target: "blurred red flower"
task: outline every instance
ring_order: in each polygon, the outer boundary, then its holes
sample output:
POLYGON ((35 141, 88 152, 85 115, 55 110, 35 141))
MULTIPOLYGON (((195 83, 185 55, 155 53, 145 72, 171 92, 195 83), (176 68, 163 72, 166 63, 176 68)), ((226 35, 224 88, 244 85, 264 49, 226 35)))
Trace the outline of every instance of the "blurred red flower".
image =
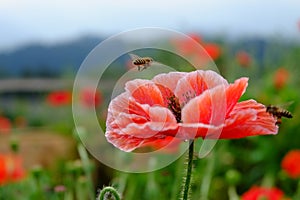
POLYGON ((5 182, 7 178, 6 175, 7 177, 5 162, 5 158, 4 156, 0 154, 0 186, 5 182))
POLYGON ((273 81, 274 83, 275 88, 278 89, 278 90, 283 88, 286 84, 289 78, 289 71, 283 67, 279 67, 281 68, 277 69, 274 75, 273 81))
POLYGON ((299 178, 300 176, 300 150, 291 150, 285 155, 281 163, 281 166, 284 171, 292 178, 299 178))
POLYGON ((249 67, 251 63, 251 59, 252 60, 250 55, 247 52, 243 51, 239 51, 238 53, 237 51, 236 58, 236 59, 239 65, 243 67, 249 67))
POLYGON ((125 88, 125 92, 121 94, 111 101, 108 110, 108 115, 106 125, 106 137, 108 141, 118 148, 124 151, 131 151, 142 146, 146 146, 150 143, 161 142, 162 139, 176 138, 172 142, 176 143, 178 139, 183 140, 193 139, 198 137, 214 139, 228 139, 241 138, 254 135, 277 134, 278 128, 275 124, 276 120, 266 112, 265 106, 252 100, 237 102, 241 95, 245 92, 248 82, 248 78, 240 78, 230 85, 223 77, 212 71, 205 71, 199 70, 190 73, 178 72, 171 72, 167 74, 160 74, 156 76, 151 80, 144 80, 138 79, 127 82, 125 88))
POLYGON ((5 183, 12 182, 22 180, 25 176, 25 171, 23 167, 22 159, 19 155, 13 154, 0 154, 0 185, 7 184, 5 183))
POLYGON ((63 106, 71 104, 72 98, 72 96, 71 92, 67 91, 54 91, 56 92, 51 92, 47 97, 46 101, 52 106, 63 106))
POLYGON ((202 42, 202 38, 199 34, 195 33, 191 33, 190 35, 189 33, 189 37, 196 41, 196 42, 201 43, 202 42))
POLYGON ((268 188, 262 187, 254 186, 249 189, 251 190, 249 190, 242 195, 241 200, 259 200, 263 199, 268 200, 283 200, 284 198, 284 194, 280 189, 276 188, 268 188))
POLYGON ((217 60, 220 56, 221 54, 221 50, 219 46, 220 45, 218 45, 214 43, 204 43, 203 46, 205 50, 208 54, 213 60, 217 60))
POLYGON ((7 118, 3 116, 0 116, 0 134, 2 133, 6 134, 11 132, 12 124, 11 126, 11 121, 7 118))
POLYGON ((194 53, 200 50, 197 50, 197 45, 196 47, 195 42, 201 44, 202 42, 202 38, 198 34, 194 34, 194 33, 189 35, 190 38, 185 40, 180 40, 176 39, 171 41, 171 42, 179 52, 183 53, 181 54, 192 56, 190 55, 196 54, 194 53))
POLYGON ((89 88, 86 88, 81 91, 80 97, 82 105, 88 107, 97 107, 103 102, 103 98, 101 92, 99 90, 93 91, 93 90, 89 88))
POLYGON ((190 34, 189 37, 191 38, 184 40, 173 40, 172 43, 178 51, 182 54, 186 56, 190 56, 194 59, 200 60, 199 63, 201 63, 209 61, 207 57, 206 53, 214 60, 218 59, 219 58, 221 54, 221 50, 220 46, 214 43, 207 43, 202 40, 201 36, 200 36, 196 34, 190 34), (205 51, 199 49, 199 47, 195 44, 199 43, 202 46, 205 51))

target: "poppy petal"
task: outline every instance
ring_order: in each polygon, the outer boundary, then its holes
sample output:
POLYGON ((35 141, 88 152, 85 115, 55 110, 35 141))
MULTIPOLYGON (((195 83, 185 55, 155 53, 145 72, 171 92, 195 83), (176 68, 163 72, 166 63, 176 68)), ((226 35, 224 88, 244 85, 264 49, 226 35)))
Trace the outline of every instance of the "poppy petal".
POLYGON ((199 70, 197 70, 197 71, 189 73, 185 76, 179 80, 176 88, 174 94, 178 97, 180 104, 184 104, 188 103, 188 101, 197 96, 198 96, 208 89, 211 89, 219 85, 228 85, 227 81, 225 79, 215 72, 210 70, 205 71, 199 70))
POLYGON ((210 124, 215 126, 219 126, 219 125, 224 123, 226 110, 226 105, 225 96, 226 88, 222 85, 220 85, 212 89, 204 91, 201 95, 196 97, 190 101, 183 107, 182 112, 182 119, 183 123, 197 123, 210 124))
POLYGON ((179 80, 184 77, 187 73, 183 72, 171 72, 167 74, 164 74, 166 73, 160 74, 156 76, 152 79, 154 83, 156 83, 164 86, 168 88, 172 91, 174 91, 176 87, 179 80))
POLYGON ((160 90, 157 86, 156 84, 149 80, 145 80, 137 79, 136 80, 127 82, 125 86, 125 89, 138 103, 143 104, 147 104, 151 106, 156 105, 161 105, 163 106, 165 102, 160 90))
POLYGON ((232 84, 229 85, 228 89, 226 89, 227 108, 227 114, 225 115, 229 116, 228 115, 232 110, 238 101, 239 99, 246 90, 246 89, 248 85, 248 78, 246 78, 245 77, 237 80, 232 84))
POLYGON ((247 100, 249 101, 244 101, 236 104, 230 115, 228 119, 226 119, 226 124, 221 134, 221 138, 232 139, 245 137, 249 136, 258 135, 277 134, 278 130, 278 126, 275 125, 276 121, 270 114, 266 112, 266 109, 264 105, 258 103, 254 100, 247 100))

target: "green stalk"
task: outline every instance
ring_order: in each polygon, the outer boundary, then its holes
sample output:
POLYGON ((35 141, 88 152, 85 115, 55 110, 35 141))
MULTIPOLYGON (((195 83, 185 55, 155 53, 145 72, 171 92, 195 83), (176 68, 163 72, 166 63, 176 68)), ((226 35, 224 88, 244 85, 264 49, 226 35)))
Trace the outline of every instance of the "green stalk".
POLYGON ((211 181, 212 179, 214 166, 215 160, 215 156, 212 151, 212 154, 208 161, 207 166, 205 170, 204 176, 202 181, 201 188, 200 192, 201 200, 206 200, 208 199, 208 195, 211 181))
POLYGON ((293 198, 293 200, 298 200, 300 197, 300 179, 298 182, 298 187, 295 194, 293 198))
POLYGON ((186 178, 184 187, 183 192, 183 198, 181 199, 186 200, 188 199, 188 194, 190 186, 192 171, 193 160, 194 146, 194 140, 190 140, 189 143, 190 143, 189 145, 188 162, 186 178))
POLYGON ((83 165, 83 169, 86 179, 87 177, 88 194, 90 199, 94 199, 94 190, 93 192, 94 186, 92 176, 92 164, 90 161, 87 150, 85 148, 81 142, 80 137, 86 137, 87 134, 84 128, 76 128, 73 133, 75 137, 77 140, 77 150, 79 154, 79 156, 83 165))
POLYGON ((229 185, 228 191, 229 199, 232 200, 239 200, 239 196, 237 194, 235 186, 231 185, 230 187, 229 185))
POLYGON ((83 164, 83 168, 86 178, 87 178, 88 192, 90 199, 92 199, 94 198, 94 194, 93 190, 94 186, 93 187, 92 171, 91 167, 92 165, 89 159, 88 154, 85 148, 82 144, 78 144, 77 148, 78 148, 79 155, 83 164))

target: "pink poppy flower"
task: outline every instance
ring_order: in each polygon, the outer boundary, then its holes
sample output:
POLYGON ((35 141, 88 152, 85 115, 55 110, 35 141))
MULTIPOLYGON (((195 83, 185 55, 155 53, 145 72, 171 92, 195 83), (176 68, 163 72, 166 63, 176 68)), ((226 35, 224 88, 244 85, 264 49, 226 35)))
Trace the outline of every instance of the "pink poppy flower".
POLYGON ((132 151, 138 148, 166 139, 174 138, 174 142, 198 138, 213 139, 233 139, 256 135, 277 134, 278 128, 275 124, 276 120, 273 116, 266 112, 265 106, 253 100, 238 102, 241 95, 245 92, 248 82, 248 78, 240 78, 230 85, 225 79, 215 72, 198 70, 190 73, 178 72, 172 72, 155 76, 152 80, 146 80, 138 79, 127 82, 125 86, 125 92, 121 94, 111 101, 108 110, 105 135, 108 141, 118 148, 124 151, 132 151))
POLYGON ((284 194, 280 189, 276 188, 267 188, 263 187, 253 186, 247 192, 242 195, 241 199, 244 200, 258 200, 262 199, 269 200, 283 200, 284 198, 284 194))

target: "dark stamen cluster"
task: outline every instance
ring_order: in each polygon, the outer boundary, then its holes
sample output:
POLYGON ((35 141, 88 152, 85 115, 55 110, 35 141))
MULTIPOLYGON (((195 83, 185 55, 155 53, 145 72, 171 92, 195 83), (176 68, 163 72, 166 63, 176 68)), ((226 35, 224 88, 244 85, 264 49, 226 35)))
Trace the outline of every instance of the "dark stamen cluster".
POLYGON ((189 101, 195 97, 196 97, 196 94, 190 91, 188 91, 183 94, 182 95, 185 100, 185 103, 189 102, 189 101))
POLYGON ((181 108, 179 103, 178 98, 177 99, 174 95, 168 98, 169 102, 168 103, 168 107, 172 112, 175 116, 176 120, 178 123, 181 122, 181 108))

